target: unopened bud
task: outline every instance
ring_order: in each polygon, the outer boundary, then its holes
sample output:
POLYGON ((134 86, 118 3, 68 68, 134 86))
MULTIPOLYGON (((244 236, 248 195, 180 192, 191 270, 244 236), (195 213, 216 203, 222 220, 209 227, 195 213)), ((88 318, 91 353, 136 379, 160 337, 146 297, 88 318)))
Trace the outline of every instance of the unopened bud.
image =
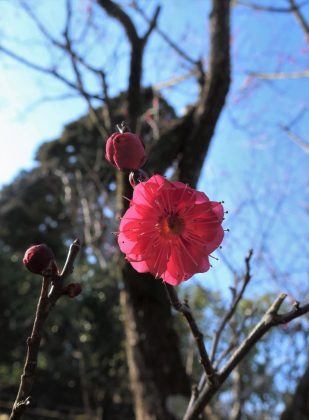
POLYGON ((106 159, 119 170, 137 170, 142 167, 145 162, 146 158, 145 153, 145 148, 143 143, 141 139, 135 134, 128 132, 123 133, 115 133, 111 135, 108 139, 106 143, 106 159))
POLYGON ((38 244, 40 245, 36 245, 29 247, 25 253, 23 260, 23 263, 31 273, 40 274, 42 275, 44 271, 48 268, 50 264, 54 259, 54 255, 51 249, 47 245, 43 244, 38 244))
POLYGON ((72 283, 68 285, 64 288, 64 289, 63 293, 68 295, 70 298, 74 298, 80 294, 82 290, 81 284, 79 283, 72 283))

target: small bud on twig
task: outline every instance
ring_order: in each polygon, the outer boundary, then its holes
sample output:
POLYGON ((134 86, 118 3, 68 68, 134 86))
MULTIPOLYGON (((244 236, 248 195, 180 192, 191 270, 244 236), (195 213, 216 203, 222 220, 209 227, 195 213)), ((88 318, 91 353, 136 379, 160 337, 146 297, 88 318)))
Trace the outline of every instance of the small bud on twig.
POLYGON ((146 158, 145 153, 145 149, 144 145, 142 141, 137 135, 132 133, 127 132, 125 133, 115 133, 111 135, 108 139, 106 143, 106 159, 114 166, 118 169, 124 171, 131 170, 135 171, 142 167, 145 162, 146 158))
POLYGON ((27 268, 31 272, 37 274, 43 275, 46 270, 50 267, 50 263, 54 260, 54 255, 51 249, 47 245, 43 244, 38 244, 40 245, 35 245, 28 248, 25 254, 23 259, 23 263, 27 268))
POLYGON ((69 296, 70 298, 74 298, 80 294, 82 290, 81 284, 79 283, 72 283, 68 285, 63 289, 63 294, 65 294, 69 296))

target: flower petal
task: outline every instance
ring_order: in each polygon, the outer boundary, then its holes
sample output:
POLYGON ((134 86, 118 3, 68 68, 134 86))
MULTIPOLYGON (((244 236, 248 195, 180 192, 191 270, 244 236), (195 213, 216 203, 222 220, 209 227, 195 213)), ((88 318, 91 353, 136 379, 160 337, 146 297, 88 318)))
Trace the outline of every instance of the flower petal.
POLYGON ((212 241, 207 242, 206 247, 208 255, 209 254, 215 251, 221 244, 223 240, 224 236, 224 231, 222 227, 221 226, 217 229, 216 234, 212 241))
POLYGON ((171 182, 159 175, 155 175, 148 180, 139 184, 135 187, 130 207, 121 220, 118 240, 120 248, 126 255, 127 259, 137 271, 142 272, 150 271, 155 277, 161 277, 166 282, 173 285, 177 285, 193 276, 194 274, 208 271, 210 267, 208 256, 222 243, 224 232, 221 225, 224 214, 222 204, 218 202, 212 202, 204 193, 199 192, 180 182, 171 182))
POLYGON ((146 261, 135 262, 131 261, 130 262, 132 266, 137 272, 142 273, 149 272, 149 268, 146 262, 146 261))

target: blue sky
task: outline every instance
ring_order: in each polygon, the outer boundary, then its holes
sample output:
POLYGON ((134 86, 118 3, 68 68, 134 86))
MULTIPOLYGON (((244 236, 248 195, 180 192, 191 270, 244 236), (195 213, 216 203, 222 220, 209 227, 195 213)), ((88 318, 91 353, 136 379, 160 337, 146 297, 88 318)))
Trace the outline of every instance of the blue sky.
MULTIPOLYGON (((224 199, 229 213, 226 222, 232 230, 225 242, 229 250, 228 260, 239 267, 248 248, 254 246, 264 259, 259 275, 264 276, 267 269, 279 272, 288 289, 297 277, 302 279, 300 289, 304 290, 308 280, 307 261, 309 253, 307 244, 308 226, 305 209, 308 198, 308 156, 279 128, 300 117, 292 126, 296 134, 309 142, 308 105, 309 79, 265 81, 248 77, 249 72, 300 71, 308 68, 309 49, 301 29, 293 16, 285 13, 272 14, 253 11, 243 7, 235 7, 232 13, 232 85, 225 109, 219 121, 211 149, 204 167, 199 187, 214 199, 224 199), (230 245, 239 240, 240 247, 230 245)), ((68 89, 50 77, 35 72, 0 54, 0 124, 1 128, 0 185, 10 182, 20 170, 32 168, 36 149, 41 142, 59 137, 65 124, 86 113, 88 107, 80 97, 37 104, 42 98, 68 94, 68 89)), ((180 45, 194 58, 202 57, 207 67, 209 2, 204 0, 178 1, 164 0, 158 25, 174 40, 180 39, 180 45)), ((85 53, 92 64, 106 68, 111 96, 125 88, 128 75, 129 50, 118 24, 99 11, 95 18, 95 29, 87 40, 86 46, 80 45, 80 51, 85 53)), ((44 43, 35 27, 16 6, 18 1, 2 1, 0 19, 2 30, 1 42, 39 64, 48 65, 55 59, 59 61, 63 58, 44 43)), ((146 50, 143 83, 147 85, 164 81, 187 72, 190 67, 154 33, 146 50)), ((64 16, 64 0, 46 0, 41 3, 31 2, 52 34, 57 35, 62 31, 64 16)), ((189 79, 172 89, 166 89, 161 92, 181 115, 185 106, 194 103, 197 93, 193 80, 189 79)), ((86 0, 74 0, 77 32, 93 2, 86 0)), ((225 277, 220 270, 214 269, 209 277, 209 282, 218 285, 225 277)), ((154 1, 143 1, 145 10, 149 16, 156 5, 154 1)), ((141 34, 146 27, 141 18, 133 16, 141 34)), ((90 89, 96 88, 96 82, 87 76, 86 83, 90 89)), ((69 66, 63 61, 64 73, 69 75, 69 66)), ((309 19, 309 5, 302 10, 309 19)), ((284 1, 278 0, 277 5, 285 5, 284 1)), ((269 3, 261 0, 260 5, 269 3)))

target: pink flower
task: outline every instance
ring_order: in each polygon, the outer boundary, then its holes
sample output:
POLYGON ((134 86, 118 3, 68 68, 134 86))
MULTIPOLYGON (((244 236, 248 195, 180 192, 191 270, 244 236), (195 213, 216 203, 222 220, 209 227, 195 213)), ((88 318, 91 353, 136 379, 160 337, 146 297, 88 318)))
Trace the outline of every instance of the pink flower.
POLYGON ((135 134, 127 132, 128 133, 115 133, 111 135, 108 139, 106 143, 106 159, 119 170, 137 170, 144 164, 146 159, 145 154, 145 148, 140 138, 135 134))
POLYGON ((23 264, 27 267, 30 272, 37 274, 41 274, 50 266, 50 262, 54 260, 54 256, 52 251, 47 245, 43 244, 35 245, 27 249, 24 256, 23 260, 23 264))
POLYGON ((159 175, 155 175, 148 180, 139 184, 135 187, 131 204, 121 220, 119 232, 118 241, 121 251, 126 254, 126 258, 138 272, 150 272, 157 278, 161 278, 166 282, 176 286, 196 273, 209 271, 210 266, 208 257, 222 242, 224 234, 221 224, 223 220, 223 208, 220 202, 211 202, 204 193, 195 190, 180 182, 171 182, 159 175))

